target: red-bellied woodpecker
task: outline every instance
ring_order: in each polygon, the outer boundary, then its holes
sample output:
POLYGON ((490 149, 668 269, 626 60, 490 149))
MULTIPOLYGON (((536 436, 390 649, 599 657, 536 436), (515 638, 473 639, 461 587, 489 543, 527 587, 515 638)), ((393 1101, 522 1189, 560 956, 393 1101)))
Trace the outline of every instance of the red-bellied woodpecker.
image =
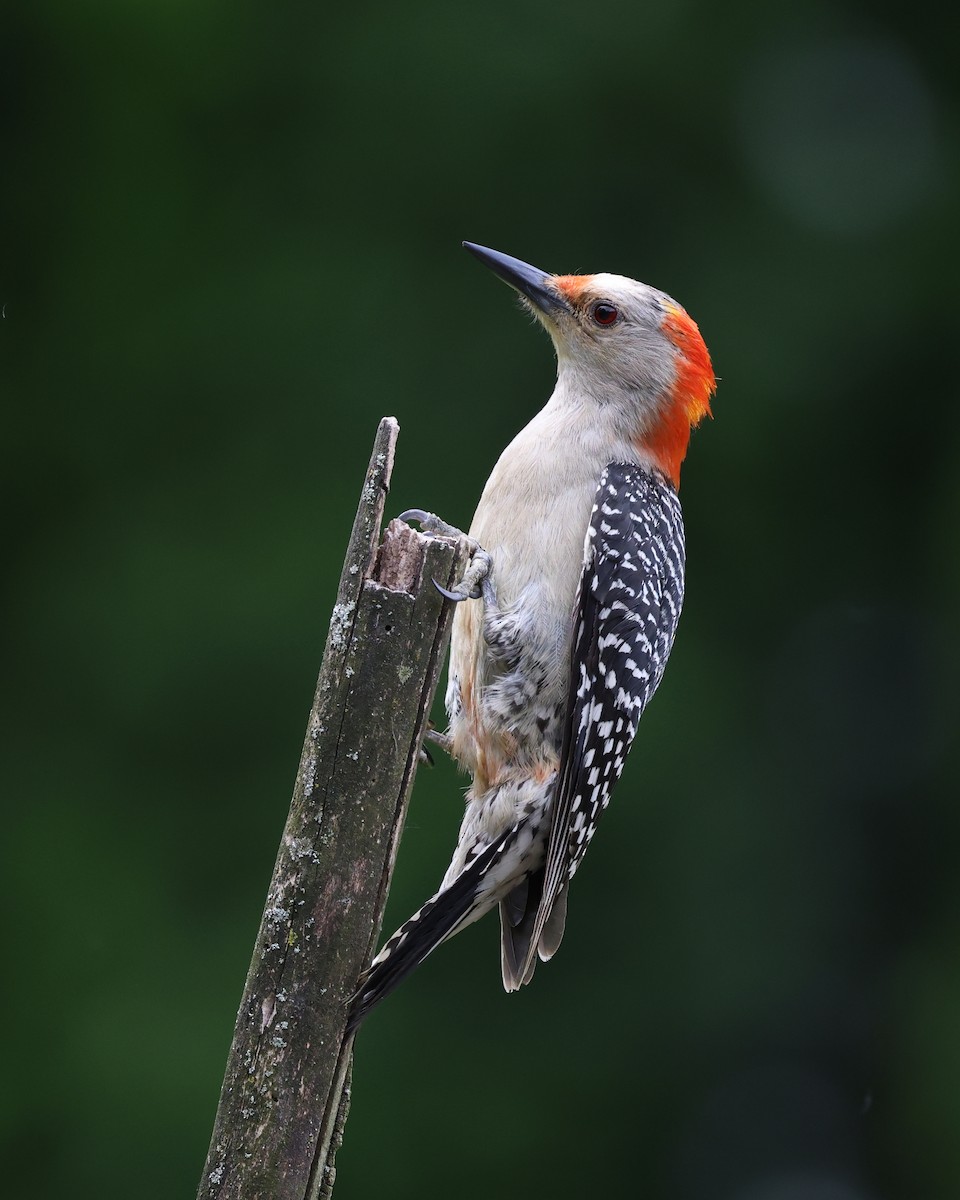
MULTIPOLYGON (((454 621, 446 702, 450 731, 441 740, 473 777, 457 847, 439 891, 391 937, 362 978, 349 1019, 352 1028, 439 944, 499 904, 501 921, 503 983, 509 992, 530 981, 537 961, 551 958, 563 935, 568 889, 624 765, 640 716, 661 679, 673 642, 683 597, 684 535, 677 489, 692 426, 708 413, 715 380, 708 352, 694 321, 667 294, 614 274, 554 276, 495 251, 465 242, 466 248, 512 286, 551 335, 558 358, 558 380, 550 400, 503 452, 484 489, 469 534, 476 550, 466 578, 449 598, 460 602, 454 621)), ((430 513, 403 514, 435 532, 452 532, 430 513)))

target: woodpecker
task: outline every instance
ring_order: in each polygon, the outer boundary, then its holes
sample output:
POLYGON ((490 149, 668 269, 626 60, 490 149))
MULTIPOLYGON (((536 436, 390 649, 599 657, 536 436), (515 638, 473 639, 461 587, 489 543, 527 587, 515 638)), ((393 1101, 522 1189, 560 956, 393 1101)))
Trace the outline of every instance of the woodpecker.
MULTIPOLYGON (((468 534, 474 554, 462 584, 446 595, 458 604, 453 624, 446 703, 449 730, 436 738, 472 776, 457 847, 439 890, 388 940, 362 978, 348 1019, 351 1029, 441 943, 499 905, 503 985, 508 993, 531 981, 537 961, 552 958, 563 934, 569 887, 622 770, 641 715, 663 676, 683 602, 685 549, 678 487, 692 427, 709 413, 716 382, 707 348, 693 319, 667 294, 618 274, 552 275, 497 251, 465 242, 465 248, 512 287, 553 340, 558 364, 557 384, 548 402, 506 448, 489 477, 468 534)), ((403 515, 434 534, 457 532, 429 513, 414 509, 403 515)))

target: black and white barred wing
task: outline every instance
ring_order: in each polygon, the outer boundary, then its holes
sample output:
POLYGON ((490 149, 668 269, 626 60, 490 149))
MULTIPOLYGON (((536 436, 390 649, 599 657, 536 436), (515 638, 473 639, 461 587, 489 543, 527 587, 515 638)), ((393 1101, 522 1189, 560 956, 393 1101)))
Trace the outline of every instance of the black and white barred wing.
POLYGON ((539 936, 563 890, 579 866, 624 765, 643 710, 659 684, 672 646, 683 599, 684 537, 679 498, 670 483, 635 464, 610 463, 601 476, 586 541, 584 566, 576 603, 571 663, 570 697, 549 838, 542 895, 528 958, 532 962, 539 936))

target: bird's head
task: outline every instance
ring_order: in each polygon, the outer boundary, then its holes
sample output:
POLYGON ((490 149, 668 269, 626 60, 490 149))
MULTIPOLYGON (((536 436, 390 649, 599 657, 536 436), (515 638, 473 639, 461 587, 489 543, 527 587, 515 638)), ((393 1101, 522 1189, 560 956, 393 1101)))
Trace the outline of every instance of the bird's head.
POLYGON ((709 412, 715 381, 710 357, 696 324, 679 304, 661 291, 616 274, 552 275, 514 258, 465 241, 464 246, 518 292, 524 303, 550 333, 558 355, 558 385, 571 400, 601 405, 639 449, 649 454, 676 486, 692 429, 709 412))

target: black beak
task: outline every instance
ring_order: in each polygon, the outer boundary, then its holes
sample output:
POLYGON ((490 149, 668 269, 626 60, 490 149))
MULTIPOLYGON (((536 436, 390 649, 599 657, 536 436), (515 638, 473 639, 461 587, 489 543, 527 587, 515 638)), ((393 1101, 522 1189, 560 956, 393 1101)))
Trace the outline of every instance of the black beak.
POLYGON ((528 299, 546 316, 555 311, 569 312, 570 308, 564 299, 549 283, 551 275, 520 260, 488 248, 465 241, 463 246, 502 279, 528 299))

